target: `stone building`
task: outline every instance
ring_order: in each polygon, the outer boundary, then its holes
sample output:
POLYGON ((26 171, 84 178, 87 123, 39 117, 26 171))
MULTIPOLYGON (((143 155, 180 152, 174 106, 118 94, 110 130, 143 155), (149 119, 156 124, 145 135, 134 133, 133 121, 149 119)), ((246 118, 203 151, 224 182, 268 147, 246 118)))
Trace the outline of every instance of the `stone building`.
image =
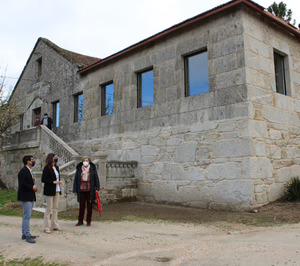
MULTIPOLYGON (((56 74, 65 85, 55 86, 46 79, 41 87, 36 86, 43 81, 34 82, 22 90, 17 86, 11 100, 18 102, 34 87, 46 104, 42 109, 52 113, 56 110, 55 102, 61 103, 60 128, 55 129, 56 137, 64 140, 64 145, 70 148, 71 152, 94 157, 106 155, 108 161, 117 163, 136 161, 138 166, 133 169, 138 201, 166 203, 205 208, 250 209, 273 201, 282 196, 285 183, 293 177, 300 175, 300 123, 299 119, 300 105, 300 31, 265 11, 263 7, 249 0, 236 0, 224 4, 161 32, 106 58, 87 63, 79 69, 70 67, 68 71, 63 64, 56 74)), ((25 143, 18 142, 14 149, 8 143, 2 150, 2 159, 11 162, 26 152, 18 148, 25 143)), ((113 175, 111 167, 107 166, 106 175, 111 177, 110 186, 118 186, 122 175, 113 175)), ((3 180, 12 180, 16 167, 5 172, 3 180)), ((57 59, 53 58, 52 64, 45 63, 46 70, 51 76, 57 59)), ((40 151, 42 146, 40 141, 35 149, 40 151)))

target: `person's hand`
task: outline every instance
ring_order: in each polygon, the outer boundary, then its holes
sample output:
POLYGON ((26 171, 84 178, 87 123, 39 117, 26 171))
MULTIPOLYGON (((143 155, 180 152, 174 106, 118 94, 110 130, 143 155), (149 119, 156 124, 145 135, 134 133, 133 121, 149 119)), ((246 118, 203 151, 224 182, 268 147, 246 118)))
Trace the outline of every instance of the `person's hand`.
POLYGON ((59 181, 58 184, 63 184, 63 182, 61 181, 59 181))
POLYGON ((53 184, 58 184, 58 181, 53 181, 53 184))
POLYGON ((36 192, 38 192, 38 189, 36 185, 33 186, 33 191, 36 192))
POLYGON ((77 194, 75 191, 74 193, 75 197, 77 194))

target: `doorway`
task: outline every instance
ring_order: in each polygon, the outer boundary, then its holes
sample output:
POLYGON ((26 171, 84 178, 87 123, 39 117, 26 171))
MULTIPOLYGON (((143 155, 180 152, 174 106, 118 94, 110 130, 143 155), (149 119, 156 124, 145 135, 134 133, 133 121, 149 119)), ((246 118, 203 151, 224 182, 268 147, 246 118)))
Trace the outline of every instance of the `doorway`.
POLYGON ((32 125, 34 127, 40 125, 41 121, 41 107, 37 107, 39 108, 33 109, 32 125))

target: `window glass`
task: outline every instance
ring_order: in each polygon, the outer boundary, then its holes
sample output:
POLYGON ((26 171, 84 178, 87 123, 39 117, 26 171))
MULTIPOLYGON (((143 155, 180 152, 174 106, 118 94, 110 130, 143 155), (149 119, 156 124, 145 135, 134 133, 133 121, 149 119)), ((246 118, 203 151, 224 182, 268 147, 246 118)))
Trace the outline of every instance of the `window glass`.
POLYGON ((112 83, 104 86, 103 85, 102 92, 102 115, 110 115, 114 113, 114 84, 112 83))
POLYGON ((287 95, 286 84, 285 73, 284 56, 280 55, 281 54, 274 53, 274 58, 275 72, 276 86, 276 90, 277 92, 282 94, 287 95))
POLYGON ((56 104, 56 111, 55 118, 56 128, 59 128, 60 126, 60 104, 58 101, 56 104))
POLYGON ((208 55, 207 51, 201 53, 190 56, 186 58, 186 96, 195 96, 195 95, 208 93, 210 89, 210 85, 208 73, 208 55))
POLYGON ((83 109, 84 95, 82 94, 80 95, 78 95, 78 120, 76 121, 81 122, 83 119, 83 109))
POLYGON ((154 104, 154 71, 152 70, 141 73, 139 73, 139 81, 138 96, 139 100, 138 103, 138 107, 142 107, 151 106, 154 104))

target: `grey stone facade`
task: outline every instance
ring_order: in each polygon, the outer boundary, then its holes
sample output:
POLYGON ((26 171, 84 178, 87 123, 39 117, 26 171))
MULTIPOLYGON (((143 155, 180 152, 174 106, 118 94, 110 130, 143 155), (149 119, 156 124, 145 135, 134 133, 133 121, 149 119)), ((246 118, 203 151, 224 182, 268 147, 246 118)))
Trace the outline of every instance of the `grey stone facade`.
POLYGON ((75 80, 72 86, 50 96, 49 102, 59 99, 62 103, 61 130, 56 132, 78 153, 93 156, 104 153, 108 154, 108 160, 127 161, 138 161, 138 167, 134 170, 138 183, 138 199, 142 201, 162 203, 179 204, 193 207, 230 209, 237 210, 254 208, 275 200, 282 196, 284 184, 292 177, 300 176, 300 123, 299 119, 300 105, 300 59, 299 36, 293 36, 286 31, 271 24, 268 18, 257 15, 253 9, 241 3, 223 13, 209 16, 205 22, 188 27, 184 30, 155 42, 150 46, 138 49, 125 56, 110 61, 79 77, 72 74, 75 80), (210 93, 185 98, 184 56, 204 48, 208 50, 208 67, 210 86, 210 93), (154 105, 137 109, 137 72, 153 66, 154 76, 154 105), (288 96, 276 93, 273 50, 286 54, 288 67, 287 80, 288 96), (101 116, 101 100, 100 85, 112 80, 115 87, 115 111, 113 115, 101 116), (71 118, 74 113, 73 94, 84 92, 84 120, 75 124, 71 118))

